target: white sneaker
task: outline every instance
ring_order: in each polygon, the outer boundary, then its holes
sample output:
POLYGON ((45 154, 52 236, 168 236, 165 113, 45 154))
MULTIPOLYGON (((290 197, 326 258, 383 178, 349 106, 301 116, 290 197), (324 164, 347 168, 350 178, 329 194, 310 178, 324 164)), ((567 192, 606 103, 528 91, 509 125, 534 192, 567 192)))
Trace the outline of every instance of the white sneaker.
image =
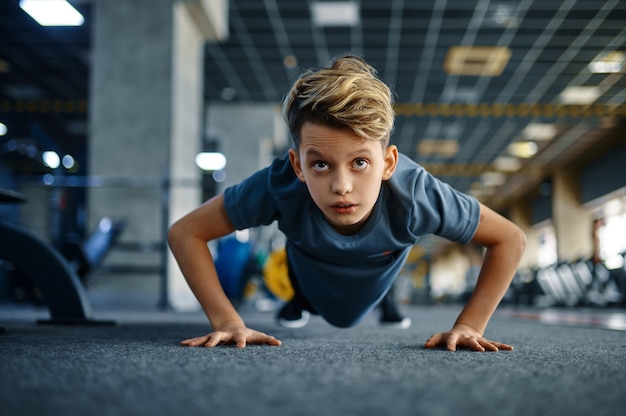
POLYGON ((310 313, 304 309, 301 313, 300 318, 293 319, 289 319, 286 317, 278 316, 277 322, 280 326, 293 329, 300 328, 304 327, 309 321, 310 317, 310 313))
POLYGON ((405 317, 398 321, 387 321, 381 320, 380 323, 381 325, 389 328, 400 329, 407 329, 411 326, 412 322, 410 318, 406 317, 405 317))

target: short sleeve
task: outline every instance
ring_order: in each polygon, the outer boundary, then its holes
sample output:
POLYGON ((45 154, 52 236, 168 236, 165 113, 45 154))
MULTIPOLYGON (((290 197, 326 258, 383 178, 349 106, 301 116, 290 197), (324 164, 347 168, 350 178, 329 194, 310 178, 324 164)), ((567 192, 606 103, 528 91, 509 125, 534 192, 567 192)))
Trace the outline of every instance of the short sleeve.
MULTIPOLYGON (((390 200, 389 210, 393 217, 401 217, 407 232, 417 239, 425 235, 433 234, 455 242, 465 243, 471 240, 478 226, 480 215, 480 209, 478 201, 474 198, 455 189, 448 184, 436 178, 428 172, 420 165, 404 155, 400 155, 398 166, 388 185, 393 196, 390 200)), ((396 222, 395 226, 398 230, 403 225, 396 222)))
POLYGON ((480 215, 479 203, 476 199, 453 188, 448 184, 439 180, 424 170, 416 180, 414 192, 413 220, 419 223, 425 219, 431 222, 429 231, 433 234, 455 242, 466 243, 471 240, 478 226, 480 215))
POLYGON ((279 212, 276 206, 269 184, 270 169, 266 168, 257 172, 248 178, 236 185, 227 188, 224 192, 224 202, 227 215, 236 229, 244 229, 262 225, 267 225, 271 223, 279 217, 279 212))

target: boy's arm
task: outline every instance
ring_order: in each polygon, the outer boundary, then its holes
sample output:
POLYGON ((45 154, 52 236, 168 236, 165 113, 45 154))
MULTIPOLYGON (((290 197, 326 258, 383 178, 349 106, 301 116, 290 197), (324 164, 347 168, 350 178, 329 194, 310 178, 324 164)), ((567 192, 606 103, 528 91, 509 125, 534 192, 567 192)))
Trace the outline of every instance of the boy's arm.
POLYGON ((280 345, 280 341, 268 335, 246 328, 245 324, 225 294, 219 281, 213 259, 207 245, 209 241, 228 235, 235 230, 226 213, 224 206, 223 196, 219 195, 213 198, 172 225, 168 233, 168 241, 172 252, 178 263, 180 268, 192 291, 200 303, 210 322, 214 332, 204 336, 182 341, 183 345, 194 346, 213 346, 224 343, 233 343, 242 348, 248 343, 255 343, 275 345, 280 345))
POLYGON ((509 345, 497 342, 490 341, 482 337, 491 317, 511 283, 524 251, 526 242, 524 233, 514 224, 484 205, 480 203, 480 222, 472 241, 483 245, 486 250, 478 280, 474 292, 457 319, 451 331, 434 335, 424 344, 428 348, 440 346, 453 351, 459 346, 469 348, 478 351, 505 349, 513 349, 509 345))

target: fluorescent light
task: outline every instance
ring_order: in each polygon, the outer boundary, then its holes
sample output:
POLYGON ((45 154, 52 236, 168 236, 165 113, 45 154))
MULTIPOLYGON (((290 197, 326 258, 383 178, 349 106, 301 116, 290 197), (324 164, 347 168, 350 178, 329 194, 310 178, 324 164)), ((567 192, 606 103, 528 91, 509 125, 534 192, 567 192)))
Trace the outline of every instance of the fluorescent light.
POLYGON ((508 150, 510 154, 516 157, 523 158, 529 158, 535 155, 538 149, 537 144, 532 141, 521 141, 517 142, 513 142, 508 146, 508 150))
POLYGON ((485 189, 482 184, 483 183, 477 182, 475 182, 471 184, 471 185, 469 193, 473 196, 477 198, 486 194, 485 189))
POLYGON ((506 183, 506 175, 500 172, 485 172, 480 176, 483 186, 487 187, 491 187, 500 186, 506 183))
POLYGON ((555 137, 557 133, 557 129, 554 124, 540 123, 530 123, 523 131, 523 135, 530 140, 549 141, 555 137))
POLYGON ((495 159, 493 165, 496 170, 502 172, 515 172, 519 170, 522 165, 521 161, 517 158, 508 156, 500 156, 495 159))
POLYGON ((224 154, 217 152, 201 152, 196 155, 195 162, 198 167, 205 171, 218 171, 223 169, 226 165, 226 158, 224 154))
POLYGON ((500 46, 454 46, 449 48, 444 61, 444 68, 450 75, 482 76, 499 76, 507 65, 512 53, 508 47, 500 46))
POLYGON ((19 6, 42 26, 81 26, 84 22, 84 17, 69 3, 65 0, 20 0, 19 6))
POLYGON ((589 70, 593 73, 617 73, 621 72, 625 69, 626 59, 626 53, 618 51, 614 51, 602 54, 595 58, 588 66, 589 70))
POLYGON ((459 152, 459 144, 457 140, 451 139, 422 139, 417 146, 417 151, 420 155, 425 157, 430 156, 439 156, 449 158, 453 157, 459 152))
POLYGON ((571 104, 586 105, 591 104, 597 100, 601 95, 599 87, 589 86, 572 86, 564 89, 559 98, 562 104, 571 104))
POLYGON ((359 23, 359 9, 357 3, 354 1, 336 1, 334 2, 315 2, 311 4, 311 10, 313 22, 316 26, 354 26, 359 23))

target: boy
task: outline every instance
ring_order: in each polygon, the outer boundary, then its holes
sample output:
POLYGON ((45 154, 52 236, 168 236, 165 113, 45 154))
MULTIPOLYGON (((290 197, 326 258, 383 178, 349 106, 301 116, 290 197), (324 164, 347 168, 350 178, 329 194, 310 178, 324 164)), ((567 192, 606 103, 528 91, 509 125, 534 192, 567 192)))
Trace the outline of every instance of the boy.
POLYGON ((312 311, 339 328, 355 325, 381 301, 392 285, 411 248, 421 235, 434 234, 462 243, 472 241, 483 245, 487 250, 475 290, 450 331, 432 335, 425 344, 426 348, 443 347, 453 351, 458 347, 481 351, 512 350, 510 345, 485 339, 483 335, 489 320, 510 284, 525 247, 525 236, 518 227, 471 197, 458 192, 433 177, 388 142, 395 123, 391 90, 378 78, 374 69, 357 56, 343 56, 326 69, 306 72, 296 81, 284 102, 284 115, 294 144, 288 155, 210 200, 174 224, 170 229, 168 237, 171 248, 187 281, 210 321, 213 333, 182 341, 182 345, 213 347, 220 344, 235 344, 238 348, 250 344, 281 345, 276 338, 246 327, 220 286, 206 242, 242 229, 278 221, 279 228, 286 236, 289 273, 296 295, 284 307, 292 312, 312 311))

